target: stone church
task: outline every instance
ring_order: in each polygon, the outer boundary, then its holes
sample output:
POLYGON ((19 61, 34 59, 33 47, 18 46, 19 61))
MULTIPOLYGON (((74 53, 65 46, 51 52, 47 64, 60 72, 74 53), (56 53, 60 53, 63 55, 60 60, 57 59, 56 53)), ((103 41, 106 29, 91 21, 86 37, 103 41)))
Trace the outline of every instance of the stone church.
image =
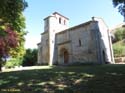
POLYGON ((54 65, 52 64, 64 65, 76 63, 78 62, 83 63, 97 63, 101 64, 108 63, 114 63, 114 60, 112 48, 111 38, 109 30, 103 19, 95 17, 91 17, 93 18, 89 21, 75 26, 69 28, 68 23, 69 25, 69 18, 68 18, 57 12, 54 12, 53 14, 49 16, 44 19, 44 31, 41 35, 41 41, 38 45, 38 64, 43 64, 54 65))

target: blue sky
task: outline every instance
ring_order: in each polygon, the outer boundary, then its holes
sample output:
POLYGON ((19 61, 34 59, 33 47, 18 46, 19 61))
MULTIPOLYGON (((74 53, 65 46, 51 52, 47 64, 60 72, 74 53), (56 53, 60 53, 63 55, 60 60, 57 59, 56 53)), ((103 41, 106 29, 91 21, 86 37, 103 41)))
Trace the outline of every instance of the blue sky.
POLYGON ((44 31, 43 26, 44 28, 43 19, 51 14, 56 11, 65 16, 69 18, 70 20, 69 26, 71 27, 78 24, 83 23, 90 20, 92 16, 98 17, 102 17, 108 26, 111 27, 120 23, 123 22, 123 17, 119 14, 117 9, 114 8, 112 4, 112 0, 26 0, 28 3, 28 8, 24 11, 24 15, 26 19, 26 29, 29 33, 27 34, 26 39, 25 48, 37 48, 37 43, 41 42, 40 41, 41 36, 40 34, 44 31))

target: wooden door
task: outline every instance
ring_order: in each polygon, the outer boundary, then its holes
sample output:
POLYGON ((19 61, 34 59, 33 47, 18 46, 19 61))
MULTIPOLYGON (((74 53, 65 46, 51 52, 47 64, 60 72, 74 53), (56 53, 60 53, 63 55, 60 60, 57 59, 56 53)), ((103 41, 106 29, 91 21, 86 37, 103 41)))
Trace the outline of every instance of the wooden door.
POLYGON ((64 51, 64 63, 67 64, 69 59, 68 52, 66 51, 64 51))

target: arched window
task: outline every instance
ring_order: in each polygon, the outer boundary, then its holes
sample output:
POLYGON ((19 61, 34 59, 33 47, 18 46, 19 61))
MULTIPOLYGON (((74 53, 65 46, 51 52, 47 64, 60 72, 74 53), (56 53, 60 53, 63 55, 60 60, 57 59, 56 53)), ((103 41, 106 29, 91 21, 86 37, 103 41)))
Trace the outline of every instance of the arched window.
POLYGON ((59 24, 61 24, 61 18, 59 18, 59 24))
POLYGON ((81 46, 81 40, 79 38, 79 46, 81 46))
POLYGON ((64 20, 64 25, 66 25, 66 20, 64 20))

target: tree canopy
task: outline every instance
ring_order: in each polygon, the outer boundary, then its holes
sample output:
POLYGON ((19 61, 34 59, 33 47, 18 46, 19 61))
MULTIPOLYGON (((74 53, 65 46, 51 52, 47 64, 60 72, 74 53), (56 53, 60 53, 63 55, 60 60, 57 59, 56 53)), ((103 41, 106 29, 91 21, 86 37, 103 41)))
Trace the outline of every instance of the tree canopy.
POLYGON ((15 33, 11 27, 7 25, 5 28, 5 30, 3 30, 5 34, 3 35, 5 36, 0 36, 0 57, 4 57, 2 56, 7 55, 10 48, 15 48, 16 47, 18 43, 17 44, 18 40, 17 36, 18 36, 16 33, 16 31, 15 33))
POLYGON ((37 54, 38 50, 36 49, 27 49, 23 59, 23 61, 22 65, 25 66, 33 66, 37 64, 37 54))
POLYGON ((20 31, 20 24, 18 23, 21 23, 20 16, 23 10, 28 6, 26 1, 24 0, 1 0, 0 5, 0 19, 3 19, 1 21, 4 23, 10 23, 8 24, 12 25, 12 27, 18 31, 20 31))
MULTIPOLYGON (((11 32, 13 33, 17 32, 16 33, 17 36, 12 39, 16 38, 14 39, 18 38, 18 47, 15 47, 13 50, 13 47, 9 47, 12 48, 8 50, 11 50, 7 52, 11 54, 11 56, 17 56, 17 54, 24 54, 24 44, 25 40, 24 35, 26 35, 26 31, 24 30, 25 28, 25 18, 22 13, 27 6, 28 6, 26 1, 24 0, 1 0, 0 7, 0 37, 2 38, 6 38, 2 36, 5 36, 5 33, 8 37, 10 34, 6 33, 6 31, 5 27, 8 25, 6 25, 7 23, 10 28, 11 26, 11 32)), ((3 41, 5 40, 3 39, 1 39, 0 43, 1 42, 7 43, 3 41)), ((6 48, 5 46, 4 48, 6 48)))
MULTIPOLYGON (((25 40, 24 35, 26 34, 25 27, 25 17, 24 17, 22 12, 23 12, 26 7, 28 6, 26 1, 24 0, 1 0, 0 5, 0 59, 6 55, 10 54, 12 56, 19 56, 16 54, 22 55, 20 54, 24 54, 24 42, 25 40)), ((0 71, 1 69, 1 61, 0 63, 0 71)))
POLYGON ((119 11, 124 18, 124 22, 125 20, 125 0, 113 0, 113 3, 114 7, 117 7, 119 11))

